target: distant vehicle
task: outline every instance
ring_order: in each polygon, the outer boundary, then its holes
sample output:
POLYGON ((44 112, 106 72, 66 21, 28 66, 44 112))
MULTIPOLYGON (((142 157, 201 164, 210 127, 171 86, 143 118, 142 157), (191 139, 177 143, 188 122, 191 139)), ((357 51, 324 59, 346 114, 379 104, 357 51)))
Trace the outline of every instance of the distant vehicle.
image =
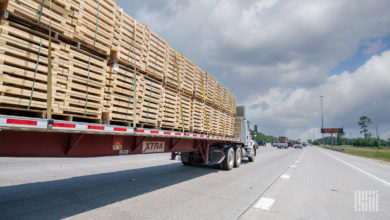
POLYGON ((281 141, 280 143, 279 141, 278 148, 283 148, 287 149, 288 147, 288 146, 287 142, 281 141))
POLYGON ((286 142, 287 145, 289 139, 287 137, 283 136, 279 136, 278 141, 281 142, 286 142))
POLYGON ((303 146, 304 145, 300 142, 296 142, 294 145, 294 148, 302 148, 303 146))
POLYGON ((289 142, 288 140, 288 147, 294 147, 294 141, 290 140, 289 142))
POLYGON ((278 147, 279 149, 279 142, 277 141, 273 142, 272 143, 273 148, 274 147, 278 147))
POLYGON ((261 146, 266 146, 266 142, 264 140, 260 140, 259 142, 258 140, 258 145, 261 146))
POLYGON ((305 147, 307 147, 309 144, 307 142, 303 142, 302 146, 305 147))

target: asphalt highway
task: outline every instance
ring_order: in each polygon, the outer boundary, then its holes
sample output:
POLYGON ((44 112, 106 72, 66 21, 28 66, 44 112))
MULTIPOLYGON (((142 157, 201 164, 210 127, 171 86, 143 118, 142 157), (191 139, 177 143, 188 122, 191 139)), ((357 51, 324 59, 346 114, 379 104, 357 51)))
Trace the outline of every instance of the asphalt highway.
POLYGON ((236 168, 230 171, 224 171, 216 168, 199 166, 194 167, 184 166, 178 161, 169 160, 170 154, 129 155, 125 156, 86 158, 18 158, 0 157, 0 219, 189 219, 390 219, 390 164, 348 155, 312 146, 301 149, 279 149, 268 146, 259 148, 258 154, 254 163, 244 161, 240 168, 236 168))

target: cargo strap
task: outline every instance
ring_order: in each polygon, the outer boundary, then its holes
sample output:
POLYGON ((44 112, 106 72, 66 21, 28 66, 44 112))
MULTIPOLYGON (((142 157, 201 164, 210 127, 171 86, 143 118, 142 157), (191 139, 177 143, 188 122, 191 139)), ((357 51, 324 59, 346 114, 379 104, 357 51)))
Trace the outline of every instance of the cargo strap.
POLYGON ((235 125, 235 121, 233 108, 232 101, 231 102, 231 112, 232 116, 233 120, 232 118, 233 122, 233 128, 234 134, 233 132, 234 137, 237 137, 236 132, 235 125))
MULTIPOLYGON (((84 116, 86 115, 88 100, 88 92, 90 77, 90 66, 91 58, 89 55, 88 64, 88 75, 87 79, 86 94, 85 105, 84 112, 84 116)), ((93 50, 95 47, 97 36, 98 27, 99 19, 99 14, 100 0, 98 0, 97 5, 97 14, 95 30, 94 42, 92 48, 93 50)))
POLYGON ((30 109, 31 105, 32 98, 34 90, 36 79, 36 75, 38 70, 39 62, 40 54, 42 46, 42 39, 40 39, 40 46, 38 51, 38 55, 37 59, 36 64, 34 75, 33 83, 32 85, 30 97, 29 102, 27 109, 28 110, 30 109))
POLYGON ((219 117, 221 117, 221 121, 223 129, 223 136, 225 136, 225 128, 224 119, 222 118, 224 115, 222 109, 222 100, 221 95, 221 91, 220 89, 219 94, 220 109, 221 116, 219 117))
POLYGON ((206 123, 206 127, 207 135, 209 134, 208 121, 207 113, 206 108, 206 103, 205 94, 204 81, 202 77, 202 91, 203 95, 204 111, 206 123))
MULTIPOLYGON (((137 97, 137 83, 136 79, 137 71, 135 52, 136 40, 136 29, 137 23, 135 19, 134 19, 133 38, 133 52, 132 61, 134 70, 133 75, 133 88, 134 86, 133 95, 133 127, 136 127, 137 117, 137 111, 136 107, 137 97)), ((129 98, 129 104, 130 102, 130 96, 129 98)), ((126 114, 126 118, 127 120, 127 116, 126 114)))
MULTIPOLYGON (((52 72, 51 51, 51 21, 50 19, 49 28, 49 36, 48 55, 48 63, 47 82, 47 119, 52 119, 52 72)), ((50 0, 50 15, 52 11, 52 0, 50 0)), ((48 129, 50 129, 52 125, 48 125, 48 129)))
POLYGON ((41 5, 39 17, 37 23, 38 26, 40 24, 41 16, 42 18, 43 9, 45 1, 46 0, 42 0, 41 5))
MULTIPOLYGON (((148 105, 146 118, 148 118, 149 114, 150 105, 151 99, 153 88, 153 83, 151 83, 150 88, 150 94, 148 102, 148 105)), ((158 38, 157 46, 157 50, 156 54, 155 59, 154 74, 156 74, 157 63, 158 53, 159 55, 159 50, 160 38, 158 38)))
POLYGON ((181 86, 180 81, 179 69, 177 61, 176 52, 175 50, 175 57, 174 55, 175 64, 175 68, 177 76, 177 82, 179 90, 179 104, 181 120, 182 127, 182 131, 184 134, 184 121, 182 107, 182 103, 180 89, 181 86))
MULTIPOLYGON (((29 102, 27 109, 28 110, 30 109, 33 95, 34 89, 35 88, 36 76, 38 70, 39 64, 40 54, 42 46, 42 38, 40 38, 40 44, 39 48, 38 53, 36 64, 34 75, 33 83, 32 85, 30 97, 29 102)), ((39 26, 42 15, 45 1, 46 0, 42 0, 41 4, 40 13, 37 23, 39 26)))

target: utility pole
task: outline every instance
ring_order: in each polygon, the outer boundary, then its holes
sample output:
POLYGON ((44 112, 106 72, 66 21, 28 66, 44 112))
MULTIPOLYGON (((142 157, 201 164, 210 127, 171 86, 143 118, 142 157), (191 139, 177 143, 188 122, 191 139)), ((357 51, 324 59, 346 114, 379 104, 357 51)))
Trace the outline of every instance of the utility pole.
POLYGON ((312 136, 312 142, 314 142, 314 128, 312 128, 312 134, 313 138, 312 136))
POLYGON ((379 148, 379 140, 378 129, 378 125, 375 125, 376 127, 377 143, 377 148, 379 148))
POLYGON ((351 131, 349 134, 350 138, 349 143, 350 145, 354 145, 352 144, 351 131))
MULTIPOLYGON (((320 96, 321 104, 321 129, 323 129, 323 96, 320 96)), ((324 135, 322 132, 322 143, 324 146, 324 135)))

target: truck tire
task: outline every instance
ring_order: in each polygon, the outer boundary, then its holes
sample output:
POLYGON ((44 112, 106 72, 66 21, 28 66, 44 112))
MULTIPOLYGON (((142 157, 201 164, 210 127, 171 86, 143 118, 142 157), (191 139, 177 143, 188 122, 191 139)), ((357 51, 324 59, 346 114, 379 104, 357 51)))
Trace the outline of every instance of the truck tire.
POLYGON ((250 162, 254 162, 255 160, 256 154, 256 150, 254 146, 253 149, 254 153, 253 156, 248 157, 249 161, 250 162))
POLYGON ((188 152, 181 152, 181 161, 183 165, 188 166, 192 165, 191 160, 190 153, 188 152))
POLYGON ((228 147, 224 149, 225 155, 225 157, 221 164, 223 169, 226 170, 231 170, 233 168, 234 164, 234 151, 232 147, 228 147))
POLYGON ((240 167, 241 163, 242 156, 242 152, 240 147, 236 147, 234 153, 235 158, 234 161, 234 167, 240 167))

